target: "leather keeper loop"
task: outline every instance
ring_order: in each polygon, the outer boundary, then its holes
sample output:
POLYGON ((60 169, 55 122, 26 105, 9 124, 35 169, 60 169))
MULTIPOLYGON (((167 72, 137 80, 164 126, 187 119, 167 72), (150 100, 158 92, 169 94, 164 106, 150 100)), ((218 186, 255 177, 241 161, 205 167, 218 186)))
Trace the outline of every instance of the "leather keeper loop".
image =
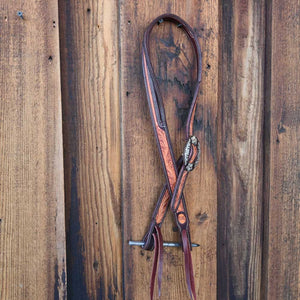
POLYGON ((179 212, 177 213, 176 214, 176 222, 178 227, 181 233, 183 231, 181 230, 186 230, 188 229, 189 221, 189 220, 186 214, 184 213, 186 212, 179 212))

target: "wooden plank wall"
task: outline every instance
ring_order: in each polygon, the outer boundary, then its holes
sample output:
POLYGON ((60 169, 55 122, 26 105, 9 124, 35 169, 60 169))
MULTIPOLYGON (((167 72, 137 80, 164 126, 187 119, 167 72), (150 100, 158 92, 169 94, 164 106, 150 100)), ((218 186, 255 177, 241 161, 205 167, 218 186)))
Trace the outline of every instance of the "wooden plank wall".
POLYGON ((120 147, 119 76, 118 8, 117 1, 60 1, 60 29, 63 106, 66 203, 67 256, 68 266, 68 294, 71 299, 122 299, 122 256, 120 178, 121 178, 120 147))
MULTIPOLYGON (((300 6, 298 0, 230 1, 207 1, 197 0, 177 1, 99 0, 0 1, 0 299, 148 299, 153 253, 128 246, 128 239, 140 240, 146 231, 156 200, 165 181, 150 119, 142 75, 141 46, 144 30, 151 20, 160 14, 168 12, 177 14, 187 21, 197 32, 203 55, 203 79, 199 94, 195 125, 202 147, 200 163, 190 176, 185 191, 191 222, 191 238, 201 246, 192 252, 198 299, 300 299, 300 223, 299 219, 300 171, 300 89, 299 55, 300 51, 300 6)), ((175 26, 164 22, 153 30, 151 41, 151 57, 164 99, 169 128, 176 156, 181 154, 184 144, 184 128, 195 73, 193 52, 185 35, 175 26)), ((183 259, 181 249, 165 249, 163 282, 161 299, 189 299, 185 283, 183 259)), ((162 229, 165 240, 180 240, 172 216, 168 214, 162 229)))
POLYGON ((0 64, 1 68, 0 85, 0 299, 62 299, 66 293, 66 267, 64 213, 64 191, 61 100, 59 40, 57 0, 37 1, 30 0, 25 2, 0 1, 0 64), (23 13, 23 19, 17 15, 18 10, 23 13))
POLYGON ((264 30, 265 16, 264 1, 226 1, 222 7, 221 18, 222 22, 220 54, 220 86, 218 152, 218 274, 218 299, 260 299, 262 251, 262 210, 263 180, 263 124, 264 86, 264 49, 265 39, 264 30))

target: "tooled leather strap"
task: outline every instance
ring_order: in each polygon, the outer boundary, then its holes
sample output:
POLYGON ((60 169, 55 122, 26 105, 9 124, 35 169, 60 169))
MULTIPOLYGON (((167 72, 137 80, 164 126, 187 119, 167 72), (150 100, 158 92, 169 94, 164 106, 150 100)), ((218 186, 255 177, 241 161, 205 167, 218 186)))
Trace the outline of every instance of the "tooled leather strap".
MULTIPOLYGON (((151 280, 150 292, 152 300, 157 263, 159 260, 159 272, 163 271, 161 266, 162 260, 162 237, 159 229, 162 223, 169 205, 171 202, 171 208, 181 235, 185 261, 186 280, 190 295, 192 299, 196 299, 193 270, 192 271, 191 248, 191 243, 189 231, 189 220, 183 192, 188 173, 193 170, 199 159, 200 151, 200 145, 198 139, 193 134, 193 124, 196 106, 196 101, 199 89, 201 78, 201 52, 198 40, 192 29, 187 23, 177 16, 170 14, 165 14, 152 21, 145 32, 144 37, 142 51, 142 62, 144 78, 148 102, 153 126, 166 179, 166 184, 163 189, 160 196, 152 217, 151 223, 148 231, 144 238, 145 243, 143 247, 146 251, 155 249, 155 255, 151 280), (178 159, 176 163, 171 143, 166 120, 162 98, 149 56, 149 36, 154 26, 164 21, 169 21, 174 23, 186 33, 191 41, 195 51, 197 67, 197 80, 192 101, 189 112, 186 127, 186 133, 187 143, 183 155, 178 159)), ((161 283, 161 274, 160 272, 158 280, 159 288, 161 283)))

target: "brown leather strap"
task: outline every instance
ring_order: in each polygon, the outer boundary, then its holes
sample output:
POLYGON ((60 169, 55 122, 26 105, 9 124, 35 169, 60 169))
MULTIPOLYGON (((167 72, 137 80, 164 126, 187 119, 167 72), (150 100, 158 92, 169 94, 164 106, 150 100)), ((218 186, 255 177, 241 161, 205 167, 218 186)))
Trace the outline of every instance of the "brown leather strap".
POLYGON ((153 299, 154 289, 155 280, 157 269, 158 267, 158 292, 160 297, 161 291, 162 274, 163 268, 162 269, 163 255, 163 241, 161 232, 159 227, 155 225, 155 232, 153 233, 155 253, 153 263, 151 279, 150 284, 150 296, 151 300, 153 299))
POLYGON ((195 299, 196 300, 196 295, 194 279, 193 272, 192 258, 191 257, 190 244, 186 241, 189 240, 185 237, 186 235, 186 231, 184 230, 182 231, 183 243, 183 247, 185 262, 185 268, 186 280, 191 299, 195 299))
POLYGON ((164 14, 151 22, 144 35, 142 50, 142 62, 144 79, 149 107, 153 126, 161 159, 163 166, 166 180, 166 184, 162 191, 153 214, 149 229, 144 238, 145 243, 143 248, 147 250, 153 250, 155 247, 155 255, 151 280, 150 290, 151 300, 153 296, 154 284, 158 260, 158 256, 160 256, 158 280, 160 286, 161 283, 162 265, 162 237, 159 229, 164 219, 169 203, 174 216, 181 235, 185 260, 186 279, 189 292, 192 299, 196 299, 193 270, 191 256, 191 243, 189 231, 189 219, 183 192, 188 173, 193 170, 199 159, 200 151, 200 145, 198 139, 193 134, 193 126, 197 99, 201 78, 201 52, 198 40, 192 28, 183 20, 177 16, 170 14, 164 14), (149 37, 153 28, 156 24, 160 24, 164 21, 173 22, 185 32, 192 43, 196 55, 197 77, 194 93, 187 120, 186 129, 186 133, 187 143, 185 147, 183 155, 178 159, 176 163, 167 125, 162 98, 149 56, 149 37))

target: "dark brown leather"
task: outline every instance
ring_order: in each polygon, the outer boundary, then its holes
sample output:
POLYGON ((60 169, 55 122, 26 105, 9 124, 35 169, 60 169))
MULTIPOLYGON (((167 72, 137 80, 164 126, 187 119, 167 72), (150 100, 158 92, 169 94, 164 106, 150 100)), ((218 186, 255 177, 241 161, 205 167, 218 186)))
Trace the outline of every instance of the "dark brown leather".
POLYGON ((166 179, 166 183, 161 193, 154 211, 148 231, 143 239, 145 243, 143 247, 146 251, 155 249, 155 253, 150 288, 150 297, 153 299, 154 286, 157 268, 158 268, 158 275, 159 295, 162 277, 162 262, 163 258, 162 239, 160 229, 170 203, 178 228, 181 234, 182 244, 185 260, 185 269, 187 286, 192 300, 196 299, 196 295, 191 255, 191 243, 189 229, 189 220, 183 191, 188 174, 194 168, 198 161, 200 153, 200 147, 198 139, 193 134, 193 125, 196 106, 196 101, 201 80, 201 52, 199 43, 195 33, 187 23, 176 15, 168 14, 164 14, 152 21, 146 30, 143 41, 142 50, 142 62, 144 78, 148 102, 153 126, 158 147, 163 166, 166 179), (156 24, 160 24, 164 21, 168 21, 174 23, 187 34, 194 48, 196 56, 197 78, 194 93, 187 120, 186 131, 187 144, 185 148, 184 153, 176 162, 172 148, 165 115, 163 103, 158 84, 150 61, 149 52, 149 36, 153 28, 156 24))
POLYGON ((159 227, 155 226, 155 231, 156 232, 152 233, 154 240, 154 245, 155 253, 153 263, 151 279, 150 286, 150 294, 151 300, 153 299, 154 288, 155 280, 157 270, 158 268, 158 293, 160 297, 161 291, 162 274, 163 268, 162 269, 163 255, 163 240, 161 232, 159 227))

